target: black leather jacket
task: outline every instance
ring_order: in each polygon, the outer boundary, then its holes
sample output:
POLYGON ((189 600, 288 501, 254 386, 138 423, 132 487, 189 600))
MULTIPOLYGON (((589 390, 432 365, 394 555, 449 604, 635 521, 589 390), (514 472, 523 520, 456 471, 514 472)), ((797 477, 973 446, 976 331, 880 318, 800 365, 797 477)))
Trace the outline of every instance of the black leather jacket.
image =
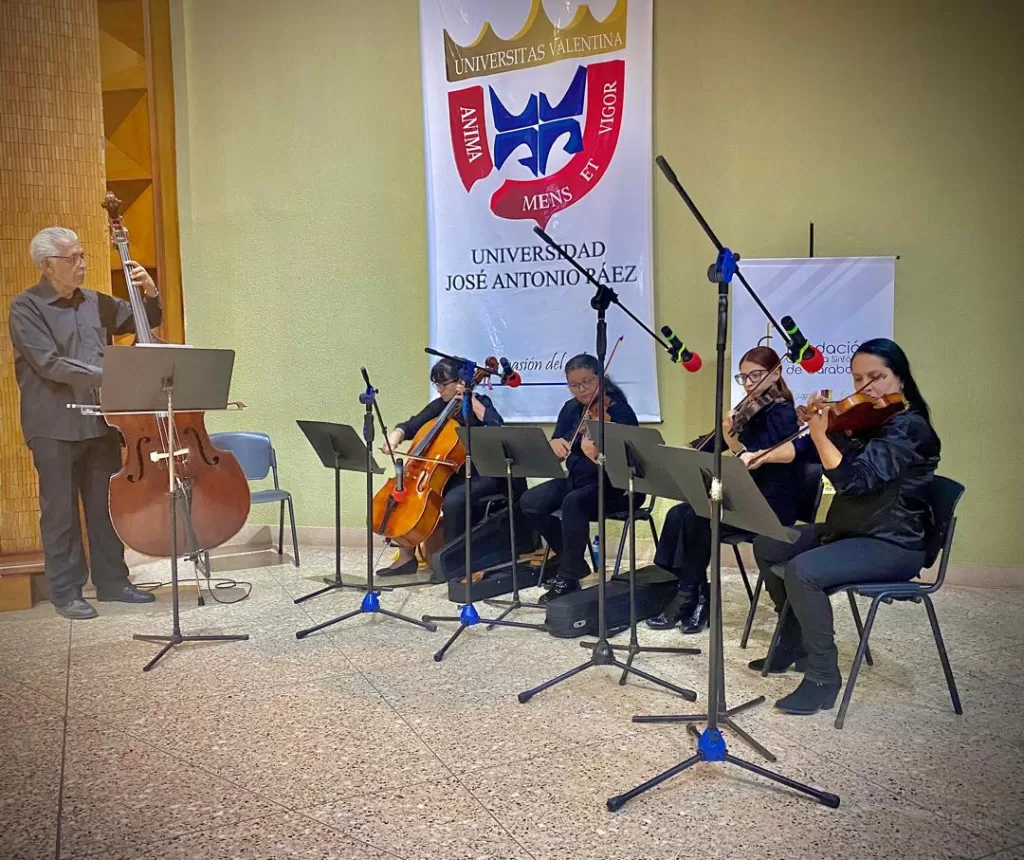
POLYGON ((825 472, 837 492, 826 517, 824 540, 869 536, 887 541, 911 550, 924 549, 927 535, 932 523, 925 492, 932 479, 940 458, 940 441, 924 416, 915 411, 907 411, 892 418, 879 429, 852 436, 829 437, 844 455, 838 466, 825 472))

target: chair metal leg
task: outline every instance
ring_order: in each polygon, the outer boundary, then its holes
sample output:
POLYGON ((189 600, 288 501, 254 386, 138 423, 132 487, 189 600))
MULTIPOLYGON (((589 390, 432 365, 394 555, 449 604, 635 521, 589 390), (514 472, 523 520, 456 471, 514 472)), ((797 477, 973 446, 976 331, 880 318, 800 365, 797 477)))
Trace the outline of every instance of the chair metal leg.
POLYGON ((290 521, 293 546, 294 566, 299 567, 300 563, 294 512, 293 501, 291 497, 287 499, 290 521))
POLYGON ((736 561, 749 599, 752 605, 755 601, 754 595, 750 585, 749 579, 742 560, 738 545, 733 544, 733 549, 736 561))
POLYGON ((781 637, 781 635, 786 616, 790 609, 788 598, 779 613, 777 623, 765 661, 764 667, 761 673, 762 677, 767 677, 769 668, 781 637))
POLYGON ((654 520, 653 513, 647 520, 651 531, 654 544, 655 552, 657 552, 658 546, 660 539, 654 520))
POLYGON ((741 648, 746 649, 750 634, 757 609, 760 595, 763 585, 763 576, 759 571, 754 590, 753 597, 749 609, 743 633, 741 639, 741 648))
POLYGON ((867 653, 868 640, 881 599, 875 596, 870 607, 848 680, 847 680, 841 705, 835 724, 836 729, 843 729, 845 717, 852 695, 861 664, 867 653))
POLYGON ((628 527, 624 524, 617 552, 615 563, 612 574, 612 578, 618 574, 621 566, 621 562, 628 534, 628 527))
MULTIPOLYGON (((852 613, 858 633, 860 638, 864 639, 864 628, 859 611, 859 607, 857 603, 852 589, 848 589, 847 592, 852 613)), ((868 665, 873 666, 873 660, 869 646, 865 651, 865 658, 868 665)))
POLYGON ((546 566, 551 550, 550 544, 545 540, 544 542, 545 548, 541 566, 535 586, 542 586, 544 581, 544 577, 546 566))
POLYGON ((279 556, 283 555, 283 534, 284 524, 285 504, 285 500, 282 500, 280 504, 279 523, 279 530, 278 553, 279 556))
POLYGON ((954 710, 957 715, 962 715, 963 711, 960 699, 943 640, 932 601, 929 595, 923 595, 923 600, 927 612, 947 683, 954 710))

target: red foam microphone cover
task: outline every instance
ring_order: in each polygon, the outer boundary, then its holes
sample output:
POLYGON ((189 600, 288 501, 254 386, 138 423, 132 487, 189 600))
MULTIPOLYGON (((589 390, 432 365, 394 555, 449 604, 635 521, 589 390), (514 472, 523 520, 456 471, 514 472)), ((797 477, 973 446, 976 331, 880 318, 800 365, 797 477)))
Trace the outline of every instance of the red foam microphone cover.
POLYGON ((405 498, 409 489, 406 488, 400 491, 397 488, 392 490, 390 494, 392 499, 397 503, 401 503, 405 498))
POLYGON ((692 352, 690 359, 679 361, 688 372, 697 372, 702 366, 702 360, 698 353, 692 352))
POLYGON ((821 370, 824 364, 824 357, 821 351, 814 347, 809 345, 810 355, 799 362, 801 367, 808 373, 815 373, 821 370))
POLYGON ((521 385, 522 381, 521 375, 517 372, 514 371, 508 375, 505 381, 505 385, 512 388, 518 387, 521 385))

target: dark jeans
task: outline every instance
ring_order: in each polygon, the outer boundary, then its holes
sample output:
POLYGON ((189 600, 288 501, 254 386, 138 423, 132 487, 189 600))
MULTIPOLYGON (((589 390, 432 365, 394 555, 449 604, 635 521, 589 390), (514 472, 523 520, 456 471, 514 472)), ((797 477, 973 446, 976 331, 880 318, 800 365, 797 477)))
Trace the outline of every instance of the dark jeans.
MULTIPOLYGON (((712 552, 711 523, 709 519, 698 516, 689 503, 683 502, 671 508, 665 518, 654 560, 656 565, 675 574, 679 581, 679 590, 695 588, 702 585, 706 587, 708 583, 707 571, 712 552)), ((721 536, 745 533, 722 523, 721 536)))
MULTIPOLYGON (((586 561, 591 522, 596 521, 598 513, 598 483, 574 487, 570 479, 554 479, 528 489, 520 500, 521 510, 533 528, 542 533, 551 548, 560 558, 559 574, 565 578, 583 579, 591 572, 586 561), (552 515, 561 509, 561 521, 552 515)), ((619 513, 629 510, 626 492, 606 488, 605 501, 606 514, 619 513)), ((644 497, 636 493, 634 505, 641 505, 644 497)))
MULTIPOLYGON (((451 478, 445 488, 442 509, 444 516, 444 530, 445 544, 465 534, 466 490, 464 474, 460 473, 451 478)), ((471 491, 473 503, 472 518, 474 526, 486 507, 480 500, 487 496, 498 495, 507 496, 507 481, 502 479, 474 475, 471 482, 471 491)))
POLYGON ((118 436, 110 433, 98 438, 81 441, 66 441, 36 437, 29 443, 39 480, 40 526, 45 562, 45 571, 53 604, 62 604, 79 597, 91 571, 93 584, 98 589, 112 588, 127 581, 128 571, 124 561, 124 546, 114 530, 109 516, 109 478, 122 467, 118 436), (84 511, 89 540, 90 564, 87 568, 79 517, 79 497, 84 511))
POLYGON ((905 549, 885 541, 868 537, 846 538, 823 544, 821 540, 823 529, 821 525, 804 525, 796 527, 801 534, 795 543, 789 544, 761 536, 754 540, 754 554, 766 588, 779 611, 788 597, 791 609, 790 621, 782 631, 779 647, 792 650, 802 642, 808 657, 806 678, 819 683, 841 682, 834 636, 832 608, 827 591, 838 586, 869 582, 906 582, 919 574, 925 559, 924 551, 905 549), (773 565, 783 566, 781 577, 773 565))

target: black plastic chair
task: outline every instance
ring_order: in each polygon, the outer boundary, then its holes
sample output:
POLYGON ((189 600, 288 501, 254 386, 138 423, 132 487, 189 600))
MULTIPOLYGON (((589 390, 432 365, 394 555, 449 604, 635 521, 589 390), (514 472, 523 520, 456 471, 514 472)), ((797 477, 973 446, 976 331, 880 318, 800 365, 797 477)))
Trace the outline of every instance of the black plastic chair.
MULTIPOLYGON (((648 523, 656 550, 659 538, 653 514, 655 504, 657 500, 657 496, 651 496, 640 506, 634 509, 634 521, 639 522, 644 521, 648 523)), ((618 575, 628 536, 628 511, 624 512, 607 514, 605 519, 624 523, 617 551, 612 577, 618 575)), ((550 548, 545 541, 545 550, 536 585, 541 585, 544 580, 544 572, 550 553, 550 548)), ((593 539, 588 541, 588 549, 593 567, 596 571, 598 565, 598 560, 593 548, 593 539)), ((553 514, 557 519, 561 517, 560 509, 553 514)))
MULTIPOLYGON (((270 474, 273 479, 273 488, 253 491, 251 495, 251 504, 280 503, 278 554, 283 556, 284 513, 287 504, 290 521, 293 549, 293 563, 297 568, 300 564, 292 496, 289 492, 280 488, 276 456, 269 435, 257 432, 223 432, 209 435, 216 448, 234 453, 249 481, 263 480, 270 474)), ((206 570, 210 570, 209 553, 205 552, 204 559, 206 570)))
MULTIPOLYGON (((859 642, 835 725, 837 729, 842 729, 862 661, 872 665, 868 642, 879 606, 897 601, 924 603, 955 713, 962 716, 963 710, 931 597, 943 584, 947 571, 956 522, 956 508, 965 490, 964 486, 953 480, 936 475, 930 487, 928 501, 933 515, 933 524, 926 549, 925 568, 929 568, 942 555, 934 582, 899 582, 865 583, 849 586, 838 586, 828 591, 829 596, 845 590, 849 596, 859 634, 859 642), (855 595, 872 598, 865 624, 861 625, 855 595)), ((780 613, 765 665, 769 666, 776 649, 785 617, 790 609, 788 600, 780 613)))
MULTIPOLYGON (((801 472, 797 503, 797 520, 806 523, 815 522, 823 495, 823 469, 820 463, 808 462, 801 465, 801 472)), ((721 541, 733 546, 739 568, 750 599, 750 606, 740 644, 741 648, 746 648, 763 586, 763 577, 759 571, 754 590, 751 592, 747 575, 743 565, 738 546, 742 543, 752 543, 755 536, 748 533, 742 535, 726 535, 721 541)), ((856 606, 854 610, 856 617, 856 606)))

